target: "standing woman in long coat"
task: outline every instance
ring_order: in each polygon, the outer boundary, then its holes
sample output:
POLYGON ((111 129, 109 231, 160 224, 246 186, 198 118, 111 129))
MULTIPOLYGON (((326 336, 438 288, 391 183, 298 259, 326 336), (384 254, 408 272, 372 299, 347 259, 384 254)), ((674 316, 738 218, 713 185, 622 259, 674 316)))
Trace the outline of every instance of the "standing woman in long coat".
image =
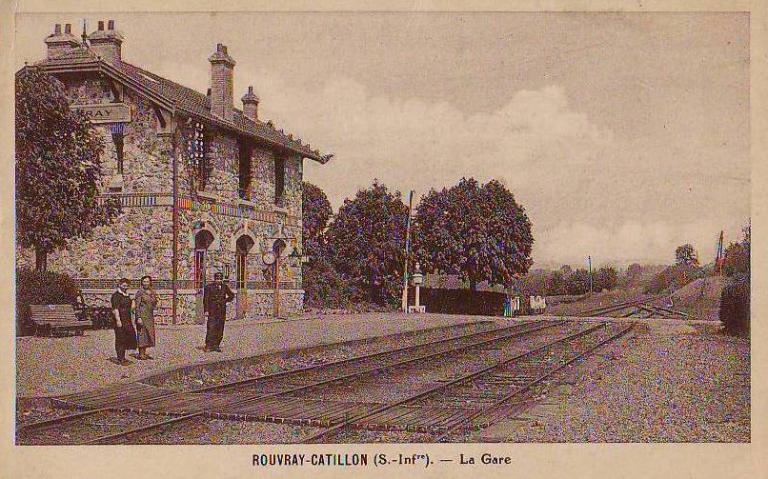
POLYGON ((135 295, 136 317, 139 354, 137 358, 141 360, 154 359, 145 352, 148 347, 154 347, 156 343, 154 312, 158 302, 157 295, 152 286, 152 280, 150 276, 145 276, 141 278, 141 286, 135 295))
POLYGON ((136 332, 132 323, 132 305, 133 301, 128 292, 129 281, 124 278, 119 281, 118 290, 111 296, 111 304, 115 320, 115 346, 117 357, 117 363, 124 366, 133 363, 125 358, 126 350, 135 350, 137 346, 136 332))

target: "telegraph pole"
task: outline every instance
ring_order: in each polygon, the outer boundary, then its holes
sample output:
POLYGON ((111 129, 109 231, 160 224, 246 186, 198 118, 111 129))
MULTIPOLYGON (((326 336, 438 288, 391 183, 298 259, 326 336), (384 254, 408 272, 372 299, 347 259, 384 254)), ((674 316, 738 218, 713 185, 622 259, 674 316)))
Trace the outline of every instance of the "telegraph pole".
POLYGON ((405 255, 403 283, 402 303, 401 306, 403 312, 407 313, 408 309, 408 264, 410 252, 410 241, 411 217, 414 191, 412 189, 409 193, 409 204, 406 228, 405 255))
POLYGON ((593 291, 593 285, 592 270, 592 266, 591 255, 589 255, 588 258, 589 278, 589 289, 590 295, 593 291))

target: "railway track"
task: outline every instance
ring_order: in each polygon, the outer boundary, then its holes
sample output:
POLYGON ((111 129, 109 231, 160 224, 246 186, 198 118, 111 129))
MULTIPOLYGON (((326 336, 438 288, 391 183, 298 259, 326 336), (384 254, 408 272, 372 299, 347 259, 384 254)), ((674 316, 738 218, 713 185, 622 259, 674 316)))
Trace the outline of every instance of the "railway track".
POLYGON ((597 316, 604 316, 622 318, 634 317, 642 319, 652 317, 659 317, 667 319, 679 319, 688 320, 697 318, 685 312, 673 309, 657 304, 665 298, 662 296, 652 296, 648 298, 637 300, 631 300, 600 307, 585 310, 578 313, 578 316, 586 317, 597 316))
POLYGON ((460 377, 402 400, 381 406, 358 416, 349 418, 301 441, 305 443, 330 442, 378 442, 378 435, 390 435, 392 431, 403 432, 398 442, 445 442, 455 434, 478 427, 484 427, 529 405, 535 394, 535 388, 564 368, 605 344, 629 332, 634 325, 613 325, 602 323, 562 337, 518 355, 500 361, 496 364, 460 377))
MULTIPOLYGON (((261 412, 273 406, 281 413, 293 411, 301 417, 312 411, 311 404, 295 396, 322 387, 352 381, 388 370, 412 367, 440 359, 444 361, 459 354, 488 347, 557 326, 560 322, 530 322, 513 326, 478 332, 329 363, 180 392, 171 392, 139 383, 119 386, 95 393, 72 396, 61 399, 63 404, 87 410, 82 412, 20 427, 17 433, 17 444, 103 444, 124 440, 132 436, 149 433, 202 417, 284 422, 291 417, 261 416, 261 412)), ((358 416, 364 411, 375 409, 377 405, 339 402, 331 404, 319 402, 314 409, 320 417, 297 418, 298 423, 329 425, 341 419, 358 416)))

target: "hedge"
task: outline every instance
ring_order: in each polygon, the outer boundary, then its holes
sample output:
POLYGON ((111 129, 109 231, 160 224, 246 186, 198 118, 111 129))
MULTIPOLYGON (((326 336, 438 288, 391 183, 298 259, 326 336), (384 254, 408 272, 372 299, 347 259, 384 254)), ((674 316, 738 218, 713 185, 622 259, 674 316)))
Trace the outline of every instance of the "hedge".
POLYGON ((723 290, 721 296, 719 318, 728 334, 743 336, 748 336, 750 332, 750 292, 751 288, 750 284, 749 277, 745 277, 727 285, 723 290))

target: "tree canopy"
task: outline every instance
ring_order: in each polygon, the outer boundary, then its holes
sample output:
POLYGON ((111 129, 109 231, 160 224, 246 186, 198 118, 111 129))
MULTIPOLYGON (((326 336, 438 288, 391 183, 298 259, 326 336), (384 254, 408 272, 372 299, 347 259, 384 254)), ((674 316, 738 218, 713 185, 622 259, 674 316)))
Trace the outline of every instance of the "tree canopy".
POLYGON ((691 244, 685 244, 678 247, 675 252, 675 263, 679 265, 681 264, 691 266, 698 266, 699 262, 697 252, 691 244))
POLYGON ((327 231, 328 253, 338 272, 350 283, 361 289, 371 302, 382 304, 393 300, 399 297, 402 281, 406 227, 409 208, 403 203, 400 192, 391 192, 384 185, 375 180, 371 187, 358 191, 354 199, 346 199, 327 231))
POLYGON ((70 110, 63 84, 54 78, 34 68, 24 68, 16 77, 16 121, 16 200, 17 240, 22 247, 33 248, 36 254, 36 269, 45 271, 47 254, 59 248, 65 247, 70 239, 87 236, 96 226, 108 224, 119 211, 116 202, 98 200, 101 171, 100 155, 103 149, 101 137, 91 126, 84 114, 70 110))
POLYGON ((751 221, 742 229, 743 237, 741 242, 733 242, 726 248, 723 269, 727 276, 749 275, 751 270, 751 221))
POLYGON ((324 242, 324 233, 327 227, 332 214, 332 209, 329 201, 324 191, 312 183, 306 182, 302 182, 302 196, 303 226, 303 253, 312 257, 322 254, 322 246, 324 242))
POLYGON ((530 222, 523 208, 516 202, 512 193, 495 179, 481 186, 476 180, 463 178, 456 186, 438 191, 432 190, 421 199, 416 212, 414 234, 415 253, 426 271, 459 275, 463 281, 468 281, 473 291, 481 281, 508 286, 516 275, 526 274, 532 262, 530 257, 533 241, 530 222))

